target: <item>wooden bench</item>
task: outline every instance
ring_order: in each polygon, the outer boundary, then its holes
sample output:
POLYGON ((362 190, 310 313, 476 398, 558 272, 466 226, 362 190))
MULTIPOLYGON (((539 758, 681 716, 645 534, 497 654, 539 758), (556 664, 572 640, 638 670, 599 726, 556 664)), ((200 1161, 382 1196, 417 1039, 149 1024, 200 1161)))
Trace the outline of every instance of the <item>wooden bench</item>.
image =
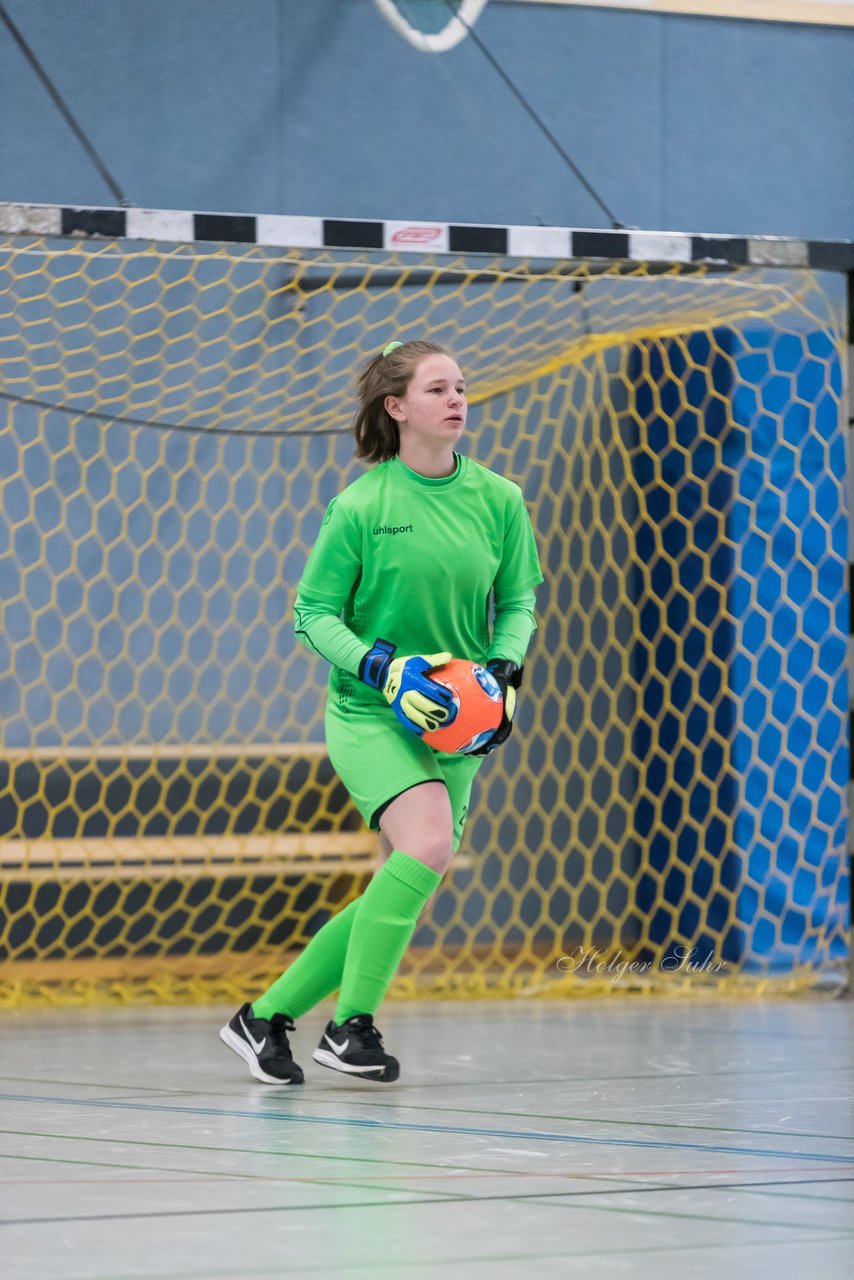
MULTIPOLYGON (((0 881, 92 879, 107 880, 146 878, 161 879, 262 875, 307 876, 368 875, 375 869, 380 848, 379 833, 362 828, 346 830, 249 833, 233 835, 187 835, 8 838, 0 841, 0 881)), ((124 747, 64 747, 0 752, 0 763, 12 769, 33 765, 38 771, 64 765, 87 768, 109 761, 113 769, 124 765, 171 764, 184 760, 217 762, 226 760, 256 767, 258 762, 307 761, 314 772, 329 760, 324 743, 292 743, 239 745, 222 743, 209 745, 128 745, 124 747)), ((469 866, 470 860, 455 858, 454 867, 469 866)), ((354 808, 349 825, 360 820, 354 808)))
POLYGON ((121 879, 144 877, 160 879, 211 876, 368 874, 375 868, 380 839, 374 831, 241 836, 112 838, 16 840, 0 841, 0 880, 96 878, 121 879))

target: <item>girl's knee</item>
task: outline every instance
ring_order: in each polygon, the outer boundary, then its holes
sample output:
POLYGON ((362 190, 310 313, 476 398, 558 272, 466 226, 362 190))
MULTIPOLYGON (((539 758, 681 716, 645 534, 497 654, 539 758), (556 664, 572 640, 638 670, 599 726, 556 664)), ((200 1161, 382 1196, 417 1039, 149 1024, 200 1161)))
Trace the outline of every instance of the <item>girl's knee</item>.
POLYGON ((388 807, 380 819, 381 830, 386 843, 392 848, 399 849, 427 865, 439 874, 444 874, 450 863, 453 852, 453 820, 447 791, 444 784, 432 783, 411 788, 397 797, 388 807))
POLYGON ((404 851, 423 863, 439 874, 444 875, 450 864, 453 852, 451 843, 438 837, 434 839, 421 842, 415 840, 411 848, 407 847, 404 851))

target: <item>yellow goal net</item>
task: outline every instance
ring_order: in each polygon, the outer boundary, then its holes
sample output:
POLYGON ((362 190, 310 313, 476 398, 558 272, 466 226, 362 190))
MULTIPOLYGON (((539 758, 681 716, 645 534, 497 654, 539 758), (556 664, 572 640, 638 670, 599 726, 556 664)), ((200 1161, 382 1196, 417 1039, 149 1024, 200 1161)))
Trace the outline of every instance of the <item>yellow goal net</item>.
POLYGON ((472 388, 467 453, 523 486, 546 573, 514 735, 479 771, 463 848, 418 930, 393 991, 400 996, 833 989, 847 957, 847 588, 840 289, 834 276, 801 269, 337 249, 0 235, 0 1002, 250 999, 339 907, 363 890, 377 850, 324 753, 323 712, 327 667, 295 642, 292 610, 296 587, 327 503, 360 473, 350 434, 356 369, 388 340, 430 335, 454 352, 472 388))

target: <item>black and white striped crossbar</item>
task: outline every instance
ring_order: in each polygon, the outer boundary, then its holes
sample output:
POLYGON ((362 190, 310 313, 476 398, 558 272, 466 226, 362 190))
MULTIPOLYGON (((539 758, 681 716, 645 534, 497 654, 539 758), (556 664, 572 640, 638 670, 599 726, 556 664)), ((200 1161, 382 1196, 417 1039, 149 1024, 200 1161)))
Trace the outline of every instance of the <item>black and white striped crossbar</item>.
POLYGON ((299 248, 361 248, 406 253, 471 254, 548 259, 596 259, 677 263, 715 263, 732 266, 807 268, 841 271, 854 270, 854 241, 807 240, 788 237, 719 235, 636 230, 604 230, 541 226, 482 225, 425 221, 369 220, 280 215, 252 215, 131 208, 113 208, 0 203, 0 233, 91 238, 124 238, 171 242, 223 242, 299 248))

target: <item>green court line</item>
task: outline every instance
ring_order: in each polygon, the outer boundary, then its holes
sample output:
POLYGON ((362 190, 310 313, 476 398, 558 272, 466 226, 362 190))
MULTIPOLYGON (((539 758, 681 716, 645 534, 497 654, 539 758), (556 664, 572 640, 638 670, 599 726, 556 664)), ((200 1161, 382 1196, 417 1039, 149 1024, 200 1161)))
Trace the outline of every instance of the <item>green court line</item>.
MULTIPOLYGON (((11 1129, 0 1129, 0 1133, 57 1141, 85 1142, 159 1148, 172 1150, 208 1152, 215 1154, 241 1154, 249 1156, 336 1162, 346 1164, 373 1164, 390 1167, 445 1172, 467 1172, 493 1175, 506 1172, 508 1177, 519 1171, 467 1165, 457 1162, 450 1164, 438 1164, 434 1162, 409 1160, 400 1160, 384 1157, 322 1154, 292 1150, 243 1148, 240 1153, 235 1152, 235 1148, 186 1143, 175 1143, 129 1138, 96 1137, 91 1135, 49 1134, 33 1131, 22 1131, 11 1129)), ((625 1181, 624 1174, 594 1175, 602 1180, 625 1181)))
MULTIPOLYGON (((815 1195, 794 1194, 774 1189, 764 1189, 765 1184, 757 1183, 755 1187, 749 1184, 743 1184, 744 1194, 763 1194, 776 1199, 798 1199, 807 1203, 819 1202, 852 1205, 852 1216, 854 1220, 854 1196, 845 1196, 815 1195)), ((806 1185, 818 1185, 827 1181, 835 1182, 839 1181, 848 1182, 853 1180, 845 1178, 840 1180, 817 1179, 815 1183, 810 1183, 806 1185)), ((790 1185, 801 1185, 800 1180, 796 1180, 790 1185)), ((709 1184, 709 1189, 715 1189, 716 1184, 709 1184)), ((840 1228, 847 1232, 847 1228, 840 1228)))
MULTIPOLYGON (((519 1111, 507 1111, 501 1108, 480 1108, 425 1105, 392 1101, 387 1102, 365 1095, 365 1104, 380 1110, 405 1111, 451 1114, 476 1115, 491 1117, 497 1114, 514 1118, 559 1121, 626 1128, 644 1128, 706 1133, 735 1134, 741 1136, 769 1136, 783 1138, 802 1138, 853 1143, 854 1136, 795 1130, 736 1127, 578 1115, 519 1111)), ((165 1095, 165 1099, 208 1098, 225 1098, 234 1101, 234 1093, 205 1090, 152 1089, 148 1090, 133 1086, 113 1086, 105 1084, 81 1087, 136 1090, 140 1095, 153 1094, 165 1095)), ((49 1083, 80 1087, 82 1082, 52 1081, 34 1082, 31 1077, 0 1077, 0 1079, 23 1080, 29 1083, 49 1083)), ((352 1105, 352 1096, 346 1102, 324 1095, 323 1100, 331 1105, 352 1105)), ((94 1105, 100 1102, 109 1102, 113 1099, 93 1097, 79 1100, 94 1105)), ((298 1100, 308 1100, 311 1096, 301 1092, 298 1100)), ((284 1101, 282 1095, 278 1093, 270 1101, 284 1101)))
POLYGON ((438 1106, 423 1106, 419 1104, 387 1102, 379 1099, 371 1099, 371 1105, 380 1109, 438 1112, 453 1114, 492 1116, 498 1114, 508 1117, 642 1128, 656 1128, 718 1133, 734 1133, 742 1136, 755 1135, 854 1142, 854 1135, 845 1135, 776 1129, 750 1128, 669 1122, 650 1120, 635 1120, 583 1115, 509 1111, 502 1108, 486 1108, 438 1106))
MULTIPOLYGON (((584 1207, 623 1215, 640 1213, 653 1218, 666 1218, 782 1229, 794 1228, 808 1232, 819 1231, 830 1231, 839 1239, 854 1238, 854 1228, 831 1227, 786 1221, 780 1222, 771 1222, 761 1219, 744 1218, 736 1216, 686 1212, 674 1210, 644 1209, 614 1205, 600 1205, 585 1203, 584 1207)), ((572 1203, 566 1204, 556 1203, 556 1198, 547 1193, 525 1197, 507 1197, 513 1199, 535 1200, 558 1209, 573 1209, 580 1206, 572 1203)), ((687 1190, 741 1190, 739 1184, 719 1185, 711 1188, 706 1185, 691 1187, 669 1188, 672 1192, 681 1192, 687 1190)), ((638 1194, 647 1194, 668 1188, 637 1188, 638 1194)), ((631 1193, 611 1190, 598 1193, 604 1196, 631 1193)), ((587 1193, 574 1193, 576 1197, 587 1193)), ((478 1197, 478 1202, 484 1198, 478 1197)))
POLYGON ((212 1179, 219 1182, 238 1180, 255 1183, 295 1183, 332 1188, 342 1188, 357 1192, 374 1191, 397 1195, 417 1194, 433 1196, 437 1199, 455 1199, 451 1192, 431 1191, 407 1192, 407 1188, 382 1186, 365 1181, 352 1182, 344 1181, 328 1181, 322 1177, 310 1178, 255 1174, 225 1173, 208 1170, 181 1169, 170 1167, 151 1166, 60 1157, 46 1157, 0 1153, 0 1160, 22 1161, 114 1169, 123 1169, 138 1173, 158 1173, 189 1174, 198 1179, 212 1179))
POLYGON ((196 1170, 165 1166, 151 1166, 108 1161, 104 1161, 67 1157, 55 1157, 26 1155, 2 1152, 0 1156, 0 1160, 58 1164, 131 1171, 136 1172, 188 1174, 201 1178, 214 1178, 218 1180, 244 1179, 248 1181, 265 1181, 274 1180, 261 1175, 235 1173, 225 1174, 216 1173, 210 1170, 196 1170))
MULTIPOLYGON (((834 1232, 818 1240, 813 1237, 780 1241, 716 1242, 699 1246, 687 1244, 617 1248, 599 1248, 572 1252, 568 1251, 540 1253, 476 1255, 441 1258, 419 1259, 412 1268, 447 1268, 484 1262, 489 1263, 513 1262, 526 1263, 554 1260, 578 1260, 589 1258, 647 1255, 662 1255, 680 1252, 700 1247, 706 1250, 747 1250, 772 1246, 786 1248, 803 1243, 811 1245, 822 1244, 822 1239, 832 1241, 838 1238, 834 1232)), ((213 1271, 208 1268, 204 1271, 160 1273, 154 1278, 150 1272, 119 1275, 115 1273, 98 1277, 91 1276, 88 1280, 220 1280, 233 1280, 235 1270, 213 1271)), ((386 1262, 372 1258, 369 1262, 350 1263, 336 1260, 336 1273, 401 1269, 401 1261, 395 1260, 386 1262)), ((282 1265, 271 1270, 252 1267, 252 1277, 261 1280, 270 1277, 282 1280, 282 1265)), ((300 1272, 308 1274, 318 1272, 327 1277, 330 1273, 328 1263, 311 1264, 299 1263, 300 1272)), ((822 1266, 821 1259, 816 1258, 816 1268, 822 1266)))
MULTIPOLYGON (((185 1151, 196 1151, 217 1154, 242 1154, 246 1156, 333 1162, 347 1164, 372 1164, 391 1167, 449 1173, 462 1172, 512 1178, 519 1175, 520 1170, 467 1165, 455 1162, 449 1165, 423 1161, 400 1160, 383 1157, 347 1156, 283 1150, 245 1148, 239 1153, 232 1147, 211 1146, 199 1144, 174 1143, 126 1138, 95 1137, 90 1135, 52 1134, 1 1128, 0 1133, 54 1141, 82 1142, 185 1151)), ((634 1179, 638 1176, 629 1169, 608 1174, 578 1172, 577 1181, 613 1182, 625 1185, 628 1179, 632 1180, 626 1191, 648 1189, 634 1179)), ((725 1189, 731 1184, 704 1183, 692 1188, 677 1184, 669 1183, 651 1188, 657 1190, 679 1190, 721 1187, 725 1189)), ((837 1182, 849 1179, 835 1179, 788 1180, 778 1185, 818 1185, 823 1182, 837 1182)), ((812 1196, 810 1200, 837 1203, 841 1198, 833 1196, 812 1196)), ((746 1182, 739 1185, 745 1188, 764 1186, 768 1183, 746 1182)), ((608 1188, 590 1189, 589 1194, 608 1194, 608 1188)), ((537 1177, 538 1170, 524 1170, 522 1175, 537 1177)), ((232 1176, 239 1177, 263 1179, 263 1175, 237 1175, 232 1176)), ((314 1181, 321 1185, 331 1185, 321 1178, 303 1180, 314 1181)), ((108 1162, 82 1161, 78 1163, 106 1164, 113 1168, 108 1162)), ((333 1185, 352 1186, 364 1185, 341 1182, 333 1185)), ((644 1175, 653 1178, 669 1171, 644 1175)), ((450 1193, 435 1193, 448 1199, 450 1193)), ((132 1165, 125 1166, 118 1167, 138 1168, 132 1165)), ((137 1166, 144 1170, 150 1166, 137 1166)))
MULTIPOLYGON (((252 1183, 295 1183, 356 1191, 372 1190, 390 1194, 398 1194, 407 1188, 391 1187, 363 1180, 356 1182, 329 1180, 322 1177, 296 1177, 178 1168, 170 1166, 153 1166, 67 1157, 55 1157, 0 1153, 0 1160, 19 1161, 130 1171, 136 1173, 187 1174, 196 1179, 211 1179, 218 1182, 241 1181, 252 1183)), ((749 1194, 774 1194, 765 1188, 782 1185, 816 1185, 854 1180, 854 1179, 807 1179, 760 1183, 707 1183, 691 1185, 677 1184, 644 1185, 634 1182, 620 1189, 594 1188, 556 1193, 531 1193, 539 1195, 559 1194, 568 1196, 626 1194, 654 1191, 727 1190, 739 1189, 749 1194)), ((849 1203, 841 1197, 813 1196, 809 1202, 849 1203)), ((437 1191, 427 1193, 437 1199, 458 1201, 459 1197, 452 1193, 437 1191)), ((615 1174, 611 1177, 597 1176, 597 1181, 626 1182, 628 1175, 621 1177, 615 1174)), ((518 1171, 494 1170, 490 1174, 510 1178, 518 1176, 518 1171)), ((475 1196, 470 1198, 478 1200, 486 1197, 475 1196)), ((582 1173, 577 1180, 586 1180, 582 1173)), ((780 1193, 783 1199, 787 1193, 780 1193)))
POLYGON ((415 1132, 483 1138, 495 1138, 594 1147, 616 1146, 634 1149, 656 1148, 788 1160, 854 1164, 854 1155, 833 1156, 822 1152, 792 1152, 780 1149, 640 1138, 591 1136, 587 1134, 432 1124, 351 1116, 333 1116, 285 1111, 265 1111, 166 1104, 161 1102, 137 1102, 112 1099, 96 1101, 86 1099, 26 1094, 0 1094, 0 1100, 24 1103, 51 1103, 61 1106, 106 1110, 121 1110, 186 1117, 197 1115, 223 1120, 234 1119, 265 1122, 276 1120, 295 1125, 315 1125, 401 1132, 415 1132))
POLYGON ((268 1213, 298 1213, 319 1210, 329 1212, 353 1209, 377 1209, 438 1205, 446 1206, 453 1203, 469 1205, 499 1202, 503 1204, 536 1203, 560 1209, 589 1209, 600 1212, 637 1216, 639 1212, 645 1216, 708 1223, 720 1223, 785 1231, 794 1229, 812 1233, 816 1231, 831 1231, 839 1240, 854 1237, 854 1231, 786 1221, 780 1222, 704 1213, 690 1213, 676 1210, 640 1209, 636 1206, 598 1205, 590 1202, 590 1196, 608 1196, 681 1191, 688 1189, 707 1190, 706 1185, 694 1188, 651 1187, 643 1188, 627 1188, 623 1190, 540 1193, 485 1196, 426 1197, 415 1199, 378 1201, 331 1204, 326 1202, 288 1206, 255 1206, 185 1210, 145 1211, 91 1215, 87 1214, 0 1220, 0 1226, 41 1226, 88 1222, 155 1220, 209 1216, 218 1217, 268 1213))
MULTIPOLYGON (((50 1080, 40 1078, 37 1083, 77 1089, 90 1089, 96 1091, 108 1091, 125 1094, 144 1096, 149 1095, 178 1098, 204 1096, 228 1098, 233 1095, 228 1091, 222 1091, 176 1088, 171 1086, 147 1087, 140 1084, 126 1085, 110 1082, 50 1080)), ((37 1082, 31 1074, 26 1076, 12 1075, 0 1075, 0 1082, 23 1082, 31 1085, 37 1082)))
MULTIPOLYGON (((47 1083, 77 1088, 112 1089, 125 1091, 130 1090, 140 1092, 168 1093, 175 1092, 181 1093, 194 1091, 180 1090, 174 1090, 168 1086, 154 1087, 137 1084, 131 1085, 123 1085, 111 1082, 74 1081, 60 1080, 46 1080, 40 1079, 40 1083, 47 1083)), ((32 1074, 24 1076, 20 1075, 0 1075, 0 1080, 34 1082, 32 1074)))
MULTIPOLYGON (((381 1186, 361 1181, 356 1183, 334 1180, 330 1181, 320 1176, 311 1178, 216 1172, 211 1170, 183 1169, 167 1166, 152 1166, 61 1157, 37 1156, 0 1153, 0 1159, 111 1169, 125 1169, 137 1173, 183 1173, 198 1178, 210 1178, 220 1182, 228 1181, 297 1183, 332 1188, 341 1187, 356 1190, 377 1190, 389 1193, 398 1193, 406 1188, 381 1186)), ((788 1179, 760 1182, 743 1182, 645 1185, 636 1183, 620 1188, 589 1188, 550 1192, 533 1192, 525 1198, 564 1196, 574 1197, 657 1192, 716 1191, 742 1190, 747 1194, 776 1195, 780 1198, 803 1198, 767 1190, 778 1186, 813 1186, 825 1184, 854 1183, 854 1177, 788 1179)), ((461 1197, 451 1192, 428 1192, 433 1198, 458 1201, 461 1197)), ((810 1202, 825 1200, 834 1203, 850 1203, 846 1198, 820 1196, 810 1198, 810 1202)), ((509 1197, 472 1195, 461 1198, 475 1200, 504 1199, 509 1197)), ((491 1173, 510 1178, 517 1176, 519 1172, 498 1170, 491 1173)), ((614 1175, 612 1179, 601 1179, 625 1182, 627 1178, 614 1175)), ((850 1229, 832 1228, 847 1233, 850 1229)), ((581 1174, 578 1181, 589 1180, 581 1174)))

